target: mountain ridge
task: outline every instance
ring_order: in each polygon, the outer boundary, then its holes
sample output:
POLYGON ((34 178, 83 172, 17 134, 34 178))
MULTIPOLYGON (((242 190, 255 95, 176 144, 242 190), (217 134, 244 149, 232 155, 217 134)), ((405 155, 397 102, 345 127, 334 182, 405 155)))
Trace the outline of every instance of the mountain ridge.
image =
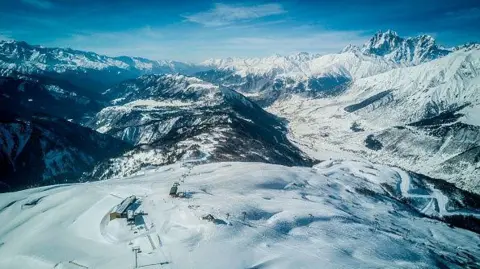
POLYGON ((123 155, 98 165, 90 176, 103 179, 114 177, 131 175, 146 166, 154 167, 181 161, 214 162, 227 160, 236 161, 258 161, 293 166, 310 166, 314 162, 289 142, 286 136, 287 130, 283 120, 265 111, 256 104, 236 91, 208 83, 194 77, 168 74, 164 75, 145 75, 133 80, 129 80, 106 91, 112 101, 112 105, 105 108, 94 117, 89 125, 93 129, 133 144, 135 148, 123 155))
MULTIPOLYGON (((324 55, 315 53, 299 52, 283 56, 278 54, 264 57, 245 58, 231 57, 220 59, 211 58, 197 64, 170 60, 153 60, 141 57, 121 56, 112 57, 91 52, 68 48, 52 48, 29 44, 23 41, 8 40, 10 41, 0 41, 0 64, 0 68, 6 69, 11 68, 26 72, 34 72, 36 68, 41 70, 49 65, 45 61, 56 56, 61 60, 65 60, 60 57, 62 53, 72 57, 83 54, 85 61, 70 62, 56 67, 56 71, 63 72, 79 67, 98 69, 116 68, 120 71, 135 69, 139 71, 155 73, 171 73, 192 74, 199 70, 204 70, 208 68, 231 69, 238 69, 243 63, 251 66, 258 65, 263 74, 270 73, 287 73, 292 71, 299 72, 303 70, 302 63, 311 61, 324 55), (18 55, 16 62, 8 61, 14 53, 20 51, 28 55, 18 55), (32 62, 30 66, 17 66, 21 60, 26 64, 28 59, 32 62), (266 64, 273 66, 272 71, 260 66, 266 64), (49 56, 48 53, 54 54, 49 56)), ((339 53, 359 51, 366 55, 385 56, 387 60, 397 63, 413 65, 421 63, 444 56, 453 50, 470 45, 466 44, 450 48, 444 48, 436 44, 435 39, 428 35, 421 35, 407 38, 401 37, 395 32, 391 30, 377 32, 361 48, 350 44, 339 53)), ((471 46, 479 46, 473 42, 471 46)), ((249 73, 239 70, 243 74, 249 73)))
POLYGON ((478 150, 480 143, 478 132, 480 121, 478 114, 480 103, 480 50, 466 47, 455 51, 444 57, 418 65, 398 68, 352 81, 339 96, 319 98, 306 98, 300 95, 294 95, 288 99, 279 100, 267 109, 271 112, 289 119, 290 136, 297 142, 307 146, 301 148, 318 154, 322 151, 345 152, 350 153, 383 163, 391 164, 455 183, 458 187, 479 193, 478 169, 479 165, 478 150))
MULTIPOLYGON (((27 66, 37 66, 53 71, 38 74, 75 82, 88 83, 96 86, 95 93, 101 95, 106 107, 89 120, 97 120, 89 126, 101 132, 108 132, 118 138, 123 138, 136 145, 133 155, 155 156, 162 138, 150 140, 153 129, 177 143, 184 142, 191 146, 200 141, 207 141, 209 136, 224 142, 224 137, 211 135, 215 133, 240 136, 243 143, 258 133, 253 131, 257 126, 251 114, 245 117, 218 97, 228 93, 233 96, 238 93, 243 98, 233 97, 243 110, 254 104, 275 112, 276 118, 269 118, 279 130, 270 129, 283 141, 287 132, 305 132, 294 128, 302 126, 298 121, 304 120, 313 126, 336 117, 342 120, 340 125, 333 124, 324 130, 313 130, 312 138, 320 135, 320 141, 308 139, 304 142, 311 145, 325 141, 342 144, 346 140, 338 141, 326 135, 327 131, 337 127, 338 137, 350 137, 349 130, 356 132, 353 151, 370 156, 382 157, 385 162, 391 161, 390 157, 399 153, 388 143, 393 137, 400 139, 411 137, 404 145, 406 149, 415 141, 430 141, 428 148, 417 146, 417 159, 424 160, 432 149, 452 150, 456 142, 461 149, 471 135, 471 126, 477 126, 475 88, 478 83, 478 55, 479 47, 477 43, 466 44, 449 49, 439 46, 432 37, 425 35, 408 38, 400 37, 395 31, 377 32, 361 47, 349 46, 340 53, 323 55, 303 53, 298 53, 286 56, 277 55, 261 58, 231 58, 205 61, 198 72, 179 62, 162 62, 167 68, 159 71, 160 75, 154 75, 141 71, 151 69, 153 65, 148 59, 133 57, 121 57, 113 58, 92 53, 85 53, 86 65, 103 70, 88 69, 80 70, 74 69, 83 64, 79 57, 67 58, 80 51, 65 51, 60 59, 55 58, 60 49, 54 50, 53 60, 27 49, 28 54, 4 45, 0 66, 20 65, 26 61, 27 66), (409 124, 426 120, 454 110, 464 106, 455 129, 444 125, 423 129, 409 124), (298 103, 310 103, 320 112, 326 107, 336 107, 338 102, 343 102, 334 116, 330 111, 311 119, 300 111, 292 113, 288 106, 297 107, 298 103), (209 112, 209 118, 198 116, 205 111, 209 112), (435 139, 448 142, 436 145, 435 139), (133 123, 131 130, 124 123, 133 123), (238 123, 237 127, 231 125, 230 121, 238 123), (143 122, 145 129, 136 123, 143 122), (32 56, 35 62, 28 63, 32 56), (56 72, 55 65, 61 63, 56 72), (216 124, 224 127, 215 129, 216 124), (238 133, 243 128, 248 131, 238 133), (386 156, 378 156, 379 151, 386 156), (115 125, 108 126, 109 121, 115 125), (355 126, 349 128, 342 125, 355 126)), ((472 168, 476 166, 474 153, 447 151, 458 157, 446 156, 439 159, 451 163, 464 158, 472 168)), ((171 145, 161 151, 172 151, 166 159, 168 163, 180 156, 171 145)), ((419 162, 414 171, 436 176, 419 168, 424 162, 419 162)), ((303 155, 287 145, 297 157, 303 155)), ((409 159, 412 154, 404 152, 405 160, 409 159)), ((136 169, 141 167, 142 160, 137 160, 136 169)), ((199 147, 194 146, 191 152, 198 151, 199 147)), ((461 186, 473 186, 468 181, 461 186)), ((20 72, 11 67, 11 72, 20 72)))

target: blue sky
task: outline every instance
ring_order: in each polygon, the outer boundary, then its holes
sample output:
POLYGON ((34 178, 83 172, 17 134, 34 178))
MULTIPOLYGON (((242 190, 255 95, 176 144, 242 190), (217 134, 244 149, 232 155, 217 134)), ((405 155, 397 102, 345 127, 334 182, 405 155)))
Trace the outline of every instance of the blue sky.
POLYGON ((228 1, 213 2, 198 0, 185 1, 119 0, 0 0, 0 38, 21 40, 45 46, 68 47, 115 56, 122 55, 139 56, 154 59, 171 59, 196 62, 210 58, 268 56, 276 53, 287 54, 303 51, 318 53, 336 52, 349 44, 362 44, 376 31, 391 29, 403 36, 430 34, 442 45, 451 46, 472 41, 480 42, 480 0, 399 0, 393 1, 381 0, 271 1, 236 2, 228 1))

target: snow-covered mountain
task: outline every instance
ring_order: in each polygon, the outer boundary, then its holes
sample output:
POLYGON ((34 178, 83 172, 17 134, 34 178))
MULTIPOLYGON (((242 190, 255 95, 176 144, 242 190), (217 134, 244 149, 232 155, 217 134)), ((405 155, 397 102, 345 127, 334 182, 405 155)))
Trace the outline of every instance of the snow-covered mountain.
POLYGON ((225 161, 258 161, 288 165, 311 165, 313 162, 287 140, 285 126, 282 120, 266 112, 257 105, 237 92, 205 82, 197 78, 180 75, 145 75, 137 79, 124 82, 106 91, 105 95, 112 99, 113 106, 107 107, 98 113, 89 125, 97 130, 136 145, 135 149, 118 158, 106 162, 96 168, 92 175, 95 179, 129 175, 147 166, 158 166, 186 160, 194 160, 202 162, 225 161))
POLYGON ((119 155, 129 148, 128 144, 118 139, 94 131, 76 124, 83 122, 104 107, 100 94, 76 87, 67 82, 36 75, 24 75, 16 74, 16 77, 0 77, 0 191, 16 190, 28 187, 64 182, 77 182, 84 172, 91 170, 97 162, 119 155))
POLYGON ((297 96, 276 103, 268 110, 277 115, 286 117, 290 123, 291 135, 294 140, 315 152, 328 150, 333 151, 353 152, 357 155, 364 156, 376 161, 395 165, 452 182, 465 189, 475 192, 480 192, 478 149, 480 145, 479 134, 480 123, 478 115, 480 104, 480 50, 473 48, 462 48, 444 57, 415 66, 399 68, 376 75, 355 80, 339 95, 332 98, 314 99, 297 96))
POLYGON ((472 230, 479 229, 473 217, 478 206, 478 198, 407 173, 402 170, 365 162, 334 160, 317 165, 312 168, 290 167, 258 163, 216 163, 189 167, 176 164, 142 172, 134 177, 83 184, 61 185, 31 189, 13 193, 0 194, 0 267, 29 269, 58 268, 135 268, 135 254, 131 248, 139 248, 137 257, 138 267, 153 268, 297 268, 477 268, 480 261, 480 237, 475 232, 454 227, 467 227, 472 230), (131 208, 137 215, 131 225, 123 218, 110 220, 110 211, 132 194, 138 199, 131 208), (179 182, 178 190, 187 198, 172 198, 168 195, 173 182, 179 182))
POLYGON ((303 93, 310 96, 330 94, 353 80, 381 73, 402 66, 419 64, 445 55, 453 50, 440 48, 431 37, 425 35, 412 38, 402 38, 392 31, 378 33, 361 48, 350 46, 338 54, 320 55, 316 54, 300 53, 286 56, 276 55, 264 58, 246 58, 210 59, 197 65, 172 61, 155 61, 134 57, 110 57, 90 52, 86 52, 69 49, 51 48, 30 45, 24 42, 8 41, 0 41, 0 71, 4 76, 14 72, 46 75, 68 81, 74 85, 95 90, 105 89, 123 80, 135 78, 144 74, 161 74, 170 73, 191 74, 196 73, 201 79, 233 88, 243 93, 255 95, 254 99, 264 106, 268 105, 278 98, 287 97, 292 93, 303 93))
POLYGON ((125 268, 134 261, 132 248, 137 249, 139 267, 202 268, 353 268, 477 268, 480 261, 480 225, 480 48, 475 43, 444 50, 429 35, 403 39, 391 30, 376 35, 362 47, 349 46, 339 53, 321 56, 306 54, 249 59, 210 60, 198 66, 130 57, 110 57, 67 49, 51 49, 15 42, 0 42, 0 104, 0 192, 50 184, 73 183, 0 194, 0 268, 125 268), (134 220, 112 219, 110 213, 132 194, 136 199, 127 212, 135 214, 134 220), (169 196, 172 185, 177 186, 178 196, 169 196), (149 73, 192 73, 193 76, 149 73))
POLYGON ((312 57, 305 61, 279 68, 275 59, 282 63, 289 57, 277 57, 264 59, 266 63, 259 65, 254 65, 256 61, 263 62, 259 59, 247 60, 245 65, 234 65, 225 67, 221 64, 215 69, 196 73, 196 76, 210 82, 234 89, 252 98, 263 106, 267 106, 280 98, 287 98, 293 94, 315 97, 338 94, 352 80, 373 75, 397 68, 398 64, 390 62, 378 57, 373 57, 357 52, 347 52, 338 54, 332 54, 312 57))
POLYGON ((342 52, 360 51, 362 54, 369 55, 378 56, 393 62, 406 65, 418 65, 447 55, 453 50, 444 48, 437 45, 433 37, 426 35, 422 35, 415 37, 402 38, 396 32, 389 30, 385 32, 378 32, 367 42, 360 48, 350 45, 343 49, 342 52))
POLYGON ((158 60, 153 60, 137 57, 119 56, 121 57, 111 57, 90 52, 75 50, 67 48, 50 48, 32 45, 21 41, 0 41, 0 67, 4 69, 9 69, 28 74, 32 73, 51 72, 55 72, 62 73, 70 71, 101 70, 113 69, 118 72, 137 71, 156 73, 172 73, 191 72, 195 71, 195 65, 176 61, 158 60))
POLYGON ((215 59, 210 59, 201 63, 201 65, 208 66, 213 69, 228 70, 234 70, 238 75, 245 76, 249 74, 262 75, 273 75, 289 73, 305 73, 309 71, 308 62, 320 56, 321 55, 314 54, 314 55, 304 52, 286 56, 284 56, 277 54, 264 58, 237 58, 215 59))
POLYGON ((173 61, 156 61, 143 58, 122 56, 120 57, 110 57, 92 52, 88 52, 64 48, 49 48, 31 45, 25 42, 17 41, 0 41, 0 73, 5 76, 15 72, 26 74, 39 74, 68 81, 77 86, 86 86, 96 89, 102 89, 110 86, 123 80, 134 78, 143 74, 162 73, 191 73, 202 70, 202 67, 192 64, 173 61))
POLYGON ((408 38, 401 38, 394 31, 378 32, 366 43, 361 48, 350 45, 337 54, 317 55, 311 55, 307 53, 302 53, 289 56, 276 55, 264 58, 249 58, 245 59, 233 58, 209 60, 201 64, 210 67, 214 70, 199 72, 197 76, 210 82, 227 86, 253 97, 261 106, 267 106, 279 98, 287 98, 293 94, 301 94, 311 97, 325 96, 335 94, 342 90, 352 81, 386 72, 401 67, 418 65, 447 55, 455 49, 445 49, 437 45, 432 37, 425 35, 408 38))
MULTIPOLYGON (((283 122, 262 110, 240 95, 229 99, 238 91, 275 114, 288 119, 293 137, 298 143, 311 145, 303 150, 336 148, 340 144, 347 151, 351 151, 433 176, 448 179, 470 190, 477 190, 476 176, 478 159, 474 149, 477 144, 475 115, 478 99, 478 44, 473 43, 449 49, 442 48, 429 36, 402 38, 392 31, 377 33, 361 47, 349 46, 340 53, 320 56, 303 53, 286 56, 275 55, 267 58, 209 60, 197 66, 175 62, 152 61, 140 58, 124 57, 113 58, 88 52, 32 46, 22 42, 1 42, 1 61, 3 75, 29 71, 59 82, 66 77, 69 83, 95 84, 93 91, 97 88, 99 79, 110 84, 122 79, 152 72, 168 73, 175 72, 187 73, 197 70, 194 78, 177 75, 159 76, 145 76, 112 86, 99 97, 78 88, 40 82, 44 86, 18 94, 15 102, 34 110, 59 116, 57 112, 65 107, 79 108, 77 115, 63 117, 68 119, 82 114, 83 107, 72 104, 69 96, 83 96, 74 102, 96 105, 88 111, 96 111, 109 103, 90 123, 90 127, 115 136, 136 145, 129 158, 115 159, 116 167, 116 172, 127 174, 152 164, 158 165, 173 162, 191 155, 206 156, 212 160, 254 160, 258 157, 264 161, 291 165, 305 164, 303 155, 283 137, 287 130, 283 122), (261 141, 255 153, 249 153, 249 147, 232 156, 231 147, 239 141, 229 141, 230 136, 243 141, 261 141), (36 105, 39 98, 61 99, 60 110, 54 106, 36 105), (286 153, 265 145, 279 139, 286 142, 286 153), (448 117, 445 124, 433 126, 424 120, 448 117), (365 141, 372 142, 377 151, 365 147, 365 141), (321 131, 311 126, 322 126, 321 131), (336 120, 332 124, 329 117, 336 120), (458 165, 459 161, 467 166, 458 165)), ((113 165, 104 163, 105 169, 98 169, 104 173, 113 165)), ((17 81, 14 88, 25 87, 17 81)))
POLYGON ((343 76, 351 79, 364 77, 376 74, 398 67, 398 64, 379 57, 363 54, 356 51, 346 51, 342 53, 322 55, 312 55, 304 53, 287 56, 277 55, 265 58, 250 58, 244 59, 234 58, 211 60, 201 63, 204 65, 209 66, 213 69, 226 71, 229 70, 242 77, 252 76, 267 77, 288 77, 294 79, 307 79, 311 77, 334 76, 343 76))
POLYGON ((478 113, 480 108, 480 50, 459 50, 450 55, 432 62, 414 67, 394 70, 380 75, 358 81, 351 86, 351 94, 358 94, 356 99, 360 100, 378 94, 386 89, 390 90, 389 94, 357 112, 361 117, 386 128, 398 125, 403 126, 407 125, 405 129, 390 128, 380 132, 378 138, 385 146, 382 158, 390 158, 394 156, 405 165, 437 177, 448 178, 463 187, 472 190, 480 190, 479 172, 480 120, 478 113))
POLYGON ((116 156, 129 148, 128 144, 112 137, 98 133, 92 130, 61 119, 46 115, 28 115, 24 112, 20 115, 1 108, 0 113, 0 175, 0 191, 10 191, 22 189, 28 187, 70 182, 77 182, 84 172, 90 171, 97 162, 116 156))
MULTIPOLYGON (((197 76, 213 83, 225 85, 250 96, 262 106, 271 105, 275 100, 289 97, 293 94, 311 97, 323 97, 336 94, 344 89, 352 81, 386 72, 397 68, 416 65, 440 58, 460 48, 447 49, 437 45, 434 39, 427 35, 405 38, 401 37, 395 32, 390 30, 385 32, 378 32, 367 42, 361 47, 349 45, 339 53, 323 55, 311 55, 307 53, 301 53, 288 56, 276 55, 264 58, 242 58, 212 59, 201 63, 213 70, 198 72, 197 76)), ((469 46, 474 47, 475 43, 469 46)))
POLYGON ((18 112, 41 113, 79 122, 85 117, 91 116, 103 108, 103 98, 100 94, 77 87, 65 81, 57 80, 42 76, 28 75, 18 75, 14 77, 0 77, 0 87, 1 91, 0 100, 0 106, 2 110, 6 110, 18 112))

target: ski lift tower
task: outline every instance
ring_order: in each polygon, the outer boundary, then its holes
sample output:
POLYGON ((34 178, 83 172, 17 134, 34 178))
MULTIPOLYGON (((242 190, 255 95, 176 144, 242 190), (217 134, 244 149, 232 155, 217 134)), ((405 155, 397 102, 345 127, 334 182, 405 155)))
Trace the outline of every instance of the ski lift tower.
POLYGON ((138 254, 140 251, 140 247, 136 246, 137 247, 133 247, 132 250, 134 252, 135 258, 135 267, 133 268, 138 268, 138 254))

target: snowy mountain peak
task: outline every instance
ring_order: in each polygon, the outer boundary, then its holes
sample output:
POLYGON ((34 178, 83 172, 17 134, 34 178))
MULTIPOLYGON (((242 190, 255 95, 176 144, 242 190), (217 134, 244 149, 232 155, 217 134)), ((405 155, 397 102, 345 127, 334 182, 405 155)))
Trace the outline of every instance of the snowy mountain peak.
POLYGON ((299 52, 294 55, 303 56, 307 56, 311 55, 307 52, 299 52))
POLYGON ((390 36, 397 36, 398 38, 398 33, 395 31, 388 29, 390 30, 388 30, 383 33, 380 31, 376 33, 381 34, 382 34, 390 36))
POLYGON ((286 56, 286 59, 293 61, 301 61, 303 62, 311 60, 320 56, 319 54, 313 54, 306 52, 297 52, 299 53, 292 54, 288 56, 286 56))
POLYGON ((0 40, 0 46, 6 45, 10 45, 25 46, 32 46, 27 43, 23 41, 9 40, 0 40))
POLYGON ((434 38, 428 35, 421 35, 416 37, 402 38, 395 31, 389 30, 384 32, 378 32, 367 42, 361 47, 349 45, 342 50, 340 54, 353 53, 352 55, 342 55, 336 54, 324 55, 312 54, 304 52, 283 56, 277 54, 263 58, 240 58, 210 59, 201 64, 215 69, 233 71, 238 75, 244 77, 248 75, 261 76, 285 76, 303 78, 320 75, 324 76, 339 75, 350 77, 359 77, 351 72, 357 73, 361 77, 379 73, 393 68, 416 65, 448 55, 452 50, 439 47, 436 43, 434 38), (335 66, 332 71, 332 64, 335 66))
POLYGON ((385 32, 377 32, 368 42, 364 44, 363 49, 364 52, 367 52, 381 56, 387 55, 400 46, 403 40, 396 32, 389 30, 385 32))
POLYGON ((390 30, 384 32, 380 31, 374 34, 374 36, 370 38, 370 40, 366 42, 363 46, 363 50, 379 56, 384 56, 399 48, 405 40, 405 39, 399 36, 397 32, 390 30))
MULTIPOLYGON (((203 67, 187 63, 183 63, 174 61, 156 61, 138 57, 121 56, 117 57, 111 57, 91 52, 76 50, 68 48, 51 48, 32 45, 22 41, 0 41, 0 69, 7 70, 7 75, 16 72, 27 74, 35 74, 56 73, 55 77, 65 76, 64 80, 89 81, 93 78, 98 79, 96 85, 109 84, 114 84, 126 79, 135 78, 142 74, 159 73, 179 73, 190 74, 200 71, 203 67), (71 78, 75 74, 77 78, 71 78), (89 79, 85 79, 87 75, 89 79)), ((92 84, 87 86, 91 88, 92 84)))
POLYGON ((340 53, 355 52, 360 51, 360 48, 359 47, 355 45, 350 44, 348 45, 343 49, 342 49, 340 53))
POLYGON ((463 50, 467 51, 474 50, 480 50, 480 43, 472 42, 469 43, 454 47, 453 49, 454 51, 463 50))
POLYGON ((387 60, 402 64, 415 65, 439 58, 444 56, 451 52, 451 51, 438 46, 434 38, 428 35, 422 35, 415 37, 404 38, 399 36, 396 32, 389 30, 385 32, 377 32, 368 42, 364 44, 361 50, 364 54, 383 57, 387 60))

